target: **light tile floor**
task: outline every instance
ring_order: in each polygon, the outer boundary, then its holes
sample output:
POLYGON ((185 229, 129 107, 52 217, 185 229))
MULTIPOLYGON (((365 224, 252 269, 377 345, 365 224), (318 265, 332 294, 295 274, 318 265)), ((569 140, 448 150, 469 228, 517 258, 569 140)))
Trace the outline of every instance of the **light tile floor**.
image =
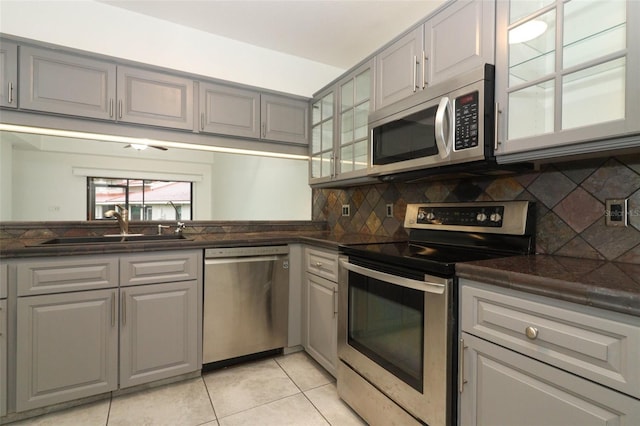
POLYGON ((206 373, 201 377, 120 396, 11 424, 12 426, 25 425, 59 426, 74 425, 91 426, 95 425, 114 426, 118 425, 227 426, 327 426, 366 425, 337 395, 335 379, 304 352, 297 352, 292 354, 250 362, 206 373))

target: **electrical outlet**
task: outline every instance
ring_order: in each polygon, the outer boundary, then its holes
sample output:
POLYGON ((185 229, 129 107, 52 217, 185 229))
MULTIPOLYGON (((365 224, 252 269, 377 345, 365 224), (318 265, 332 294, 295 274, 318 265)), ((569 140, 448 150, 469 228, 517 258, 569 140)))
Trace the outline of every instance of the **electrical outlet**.
POLYGON ((388 218, 392 218, 393 216, 393 205, 391 202, 390 204, 386 204, 386 217, 388 218))
POLYGON ((342 215, 343 217, 347 217, 350 216, 350 205, 348 204, 343 204, 342 207, 342 215))
POLYGON ((605 223, 607 226, 626 227, 628 223, 628 217, 627 213, 628 207, 628 199, 606 199, 605 202, 606 209, 605 210, 605 223))

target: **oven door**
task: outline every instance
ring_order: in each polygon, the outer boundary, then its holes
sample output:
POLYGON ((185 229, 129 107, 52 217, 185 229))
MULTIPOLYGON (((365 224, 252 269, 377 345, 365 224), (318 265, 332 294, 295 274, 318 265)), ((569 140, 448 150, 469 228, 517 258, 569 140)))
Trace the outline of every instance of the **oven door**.
MULTIPOLYGON (((408 271, 400 274, 400 268, 394 267, 395 271, 391 273, 354 263, 341 256, 339 264, 339 309, 338 352, 339 360, 413 416, 430 425, 446 424, 450 418, 450 382, 452 369, 451 344, 453 338, 450 295, 452 280, 408 271)), ((356 407, 364 402, 355 402, 356 407)))

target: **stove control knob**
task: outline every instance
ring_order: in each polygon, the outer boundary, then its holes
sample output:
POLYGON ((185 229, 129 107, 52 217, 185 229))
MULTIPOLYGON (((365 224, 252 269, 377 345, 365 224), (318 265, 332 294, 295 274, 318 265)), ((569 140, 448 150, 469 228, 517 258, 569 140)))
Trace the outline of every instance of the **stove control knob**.
POLYGON ((426 215, 426 219, 430 221, 434 220, 435 218, 435 214, 432 212, 428 212, 426 215))
POLYGON ((425 217, 425 215, 423 211, 419 211, 417 215, 417 219, 419 220, 423 220, 425 217))
POLYGON ((477 214, 476 219, 479 222, 483 222, 487 220, 487 216, 486 214, 481 212, 477 214))
POLYGON ((502 216, 498 213, 493 213, 492 215, 491 213, 490 220, 493 222, 500 222, 502 220, 502 216))

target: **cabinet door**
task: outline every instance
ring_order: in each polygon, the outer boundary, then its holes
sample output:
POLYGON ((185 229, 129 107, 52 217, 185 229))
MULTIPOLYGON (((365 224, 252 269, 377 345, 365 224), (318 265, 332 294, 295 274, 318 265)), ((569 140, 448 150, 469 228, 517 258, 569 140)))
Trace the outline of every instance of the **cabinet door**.
POLYGON ((337 359, 337 284, 307 272, 306 277, 307 288, 306 301, 306 351, 332 375, 336 376, 337 359))
POLYGON ((423 52, 423 27, 421 26, 392 44, 376 56, 376 109, 380 108, 407 97, 424 87, 424 77, 422 72, 423 52))
POLYGON ((114 119, 114 104, 116 89, 116 66, 111 63, 81 56, 27 46, 21 46, 19 50, 20 64, 20 87, 19 96, 20 108, 55 113, 110 120, 114 119))
POLYGON ((464 377, 467 381, 460 396, 460 425, 504 425, 523 426, 546 425, 550 426, 579 425, 615 425, 628 426, 635 425, 640 417, 640 401, 599 385, 470 335, 463 333, 464 351, 464 377))
POLYGON ((198 345, 197 332, 198 328, 197 319, 198 310, 197 281, 191 281, 121 288, 121 299, 120 374, 120 387, 123 388, 199 370, 197 351, 198 345))
POLYGON ((0 106, 4 107, 17 108, 17 93, 18 89, 17 82, 18 67, 17 44, 6 40, 0 40, 0 106))
POLYGON ((306 145, 308 144, 308 105, 307 101, 268 94, 261 94, 261 104, 262 138, 277 141, 295 143, 306 145))
POLYGON ((335 174, 335 165, 334 146, 337 119, 335 119, 336 103, 336 96, 334 90, 332 89, 319 95, 311 101, 311 106, 312 114, 311 121, 312 131, 310 149, 310 183, 321 183, 330 181, 335 174))
POLYGON ((373 88, 374 76, 373 61, 369 61, 357 69, 338 83, 339 91, 339 149, 337 153, 338 161, 337 165, 338 171, 338 178, 344 179, 365 175, 369 164, 369 142, 368 119, 369 112, 373 110, 374 92, 373 88))
POLYGON ((111 391, 117 389, 118 352, 117 289, 22 297, 17 300, 17 364, 16 407, 18 412, 111 391))
POLYGON ((482 66, 486 63, 495 64, 494 57, 495 36, 494 32, 495 16, 495 2, 480 0, 455 2, 445 9, 428 20, 425 24, 425 49, 427 53, 426 64, 427 81, 429 85, 433 85, 470 70, 482 66))
POLYGON ((6 415, 7 397, 7 310, 7 301, 3 299, 4 300, 0 300, 0 417, 6 415))
POLYGON ((610 1, 569 2, 548 0, 544 2, 498 2, 496 22, 496 94, 502 113, 498 133, 500 162, 507 162, 550 158, 638 146, 638 138, 614 139, 612 138, 640 134, 640 103, 638 99, 640 64, 640 1, 610 1), (536 34, 526 30, 540 29, 536 34))
POLYGON ((118 66, 118 121, 165 127, 188 130, 193 130, 193 81, 188 79, 163 73, 122 66, 118 66))
POLYGON ((243 137, 260 138, 260 96, 259 92, 210 83, 200 83, 199 95, 200 105, 200 131, 243 137))

